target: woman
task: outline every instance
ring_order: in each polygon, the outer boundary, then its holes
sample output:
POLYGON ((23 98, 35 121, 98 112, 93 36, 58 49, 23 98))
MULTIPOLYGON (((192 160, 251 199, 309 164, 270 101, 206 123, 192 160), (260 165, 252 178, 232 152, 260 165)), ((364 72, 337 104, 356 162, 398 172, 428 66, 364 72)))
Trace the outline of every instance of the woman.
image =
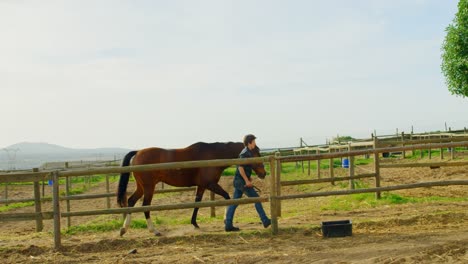
MULTIPOLYGON (((233 199, 237 199, 241 198, 244 192, 249 197, 259 197, 258 193, 255 190, 251 180, 252 168, 251 163, 246 165, 238 165, 236 171, 233 182, 234 190, 233 199)), ((239 158, 252 158, 253 156, 252 151, 257 148, 255 140, 257 138, 253 135, 249 134, 244 137, 243 141, 245 148, 240 152, 239 158)), ((233 220, 235 211, 238 205, 230 205, 227 210, 225 222, 225 232, 239 231, 240 229, 237 227, 233 226, 233 220)), ((271 225, 271 220, 266 216, 265 212, 261 203, 255 203, 255 207, 263 225, 266 228, 271 225)))

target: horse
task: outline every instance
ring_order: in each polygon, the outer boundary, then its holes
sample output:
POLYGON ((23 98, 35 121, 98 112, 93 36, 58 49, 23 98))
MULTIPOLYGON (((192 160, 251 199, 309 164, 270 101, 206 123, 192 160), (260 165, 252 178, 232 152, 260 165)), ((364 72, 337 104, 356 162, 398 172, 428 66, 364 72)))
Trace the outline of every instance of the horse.
MULTIPOLYGON (((161 182, 178 187, 182 187, 197 186, 195 202, 200 202, 206 189, 210 190, 226 199, 230 199, 229 195, 218 183, 222 173, 228 166, 212 167, 181 169, 174 169, 139 172, 132 172, 136 182, 136 190, 128 199, 126 194, 130 173, 121 173, 118 186, 117 197, 117 202, 120 207, 133 207, 139 199, 143 196, 143 206, 150 205, 154 194, 156 184, 161 182)), ((230 159, 237 158, 244 147, 243 143, 228 142, 226 143, 210 143, 198 142, 185 148, 179 149, 147 148, 136 151, 131 151, 125 155, 121 165, 122 167, 129 166, 130 162, 133 156, 132 165, 138 165, 173 162, 202 160, 223 159, 230 159)), ((259 178, 264 179, 266 175, 263 163, 252 164, 253 170, 259 178)), ((147 223, 148 231, 158 236, 162 234, 156 230, 150 218, 150 211, 144 212, 147 223)), ((124 235, 130 226, 131 214, 126 214, 125 220, 120 232, 120 236, 124 235)), ((199 228, 197 221, 198 208, 194 208, 191 220, 191 224, 196 228, 199 228)), ((257 146, 252 152, 254 157, 260 157, 260 150, 257 146)))

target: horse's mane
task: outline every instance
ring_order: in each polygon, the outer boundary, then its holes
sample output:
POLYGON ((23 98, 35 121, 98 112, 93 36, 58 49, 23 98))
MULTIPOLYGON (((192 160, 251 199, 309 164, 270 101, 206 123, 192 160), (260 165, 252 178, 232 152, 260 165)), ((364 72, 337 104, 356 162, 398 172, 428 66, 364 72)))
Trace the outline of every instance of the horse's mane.
POLYGON ((210 143, 202 142, 198 142, 186 147, 189 148, 193 148, 191 149, 197 148, 201 148, 210 146, 213 147, 225 147, 229 145, 240 144, 244 144, 240 142, 216 142, 210 143))

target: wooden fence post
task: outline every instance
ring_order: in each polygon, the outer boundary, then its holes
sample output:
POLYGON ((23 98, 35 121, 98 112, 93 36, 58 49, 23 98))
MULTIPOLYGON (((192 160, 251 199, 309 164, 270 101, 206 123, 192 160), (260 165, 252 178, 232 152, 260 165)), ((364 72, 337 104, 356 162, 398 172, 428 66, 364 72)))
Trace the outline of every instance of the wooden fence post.
POLYGON ((4 193, 5 201, 5 205, 8 206, 8 182, 5 182, 5 188, 4 193))
POLYGON ((53 185, 53 201, 54 223, 54 247, 56 250, 60 249, 61 245, 61 227, 60 223, 61 217, 60 207, 59 194, 59 175, 58 171, 56 171, 52 173, 53 185))
MULTIPOLYGON (((301 161, 302 173, 306 172, 304 170, 304 161, 303 160, 301 161)), ((302 149, 300 152, 301 156, 302 154, 302 149)))
MULTIPOLYGON (((321 168, 320 167, 321 162, 320 159, 317 159, 317 175, 319 180, 321 178, 320 173, 321 168)), ((316 154, 320 154, 320 151, 318 147, 317 146, 316 154)))
MULTIPOLYGON (((310 176, 311 172, 311 167, 310 169, 311 165, 311 161, 309 159, 308 162, 308 176, 310 176)), ((310 151, 308 150, 307 149, 307 154, 310 155, 310 151)))
MULTIPOLYGON (((403 146, 405 146, 405 142, 404 144, 405 139, 404 136, 405 138, 404 132, 401 132, 402 147, 403 146)), ((406 157, 406 152, 404 149, 402 152, 403 159, 407 158, 406 157)))
MULTIPOLYGON (((380 187, 380 168, 379 153, 375 152, 374 155, 374 160, 375 178, 375 184, 376 188, 380 187)), ((378 141, 377 137, 374 137, 374 145, 373 143, 374 150, 378 148, 378 141)), ((376 192, 376 199, 380 199, 381 198, 381 194, 378 190, 378 192, 376 192)))
MULTIPOLYGON (((440 148, 440 158, 441 160, 444 159, 443 150, 443 148, 440 148)), ((443 137, 441 134, 440 136, 441 140, 443 137)))
MULTIPOLYGON (((414 157, 415 153, 415 151, 413 148, 411 151, 411 157, 414 157)), ((411 132, 409 140, 411 142, 413 140, 413 136, 411 132)))
MULTIPOLYGON (((354 177, 354 156, 349 156, 349 171, 350 179, 349 181, 350 189, 355 189, 353 177, 354 177)), ((350 151, 352 150, 351 143, 349 143, 348 147, 348 151, 350 151)))
MULTIPOLYGON (((110 191, 110 187, 109 174, 106 174, 106 192, 109 193, 110 191)), ((106 201, 107 207, 107 209, 110 209, 111 208, 110 197, 107 197, 106 201)))
MULTIPOLYGON (((34 181, 34 195, 35 203, 36 223, 36 232, 41 232, 43 229, 43 223, 41 206, 40 193, 40 186, 39 181, 34 181)), ((37 168, 33 168, 33 172, 37 172, 40 170, 37 168)))
MULTIPOLYGON (((70 177, 66 177, 66 181, 65 186, 66 189, 65 194, 66 192, 66 197, 70 196, 70 177)), ((70 202, 71 203, 69 199, 67 199, 66 202, 66 212, 70 212, 71 206, 70 202)), ((67 228, 70 228, 71 226, 71 218, 69 215, 67 218, 67 228)))
MULTIPOLYGON (((70 177, 70 179, 68 183, 69 188, 71 191, 72 187, 72 183, 73 177, 70 177)), ((70 166, 69 162, 65 162, 65 168, 67 171, 70 167, 70 166)))
POLYGON ((271 156, 270 157, 270 211, 272 224, 271 229, 272 234, 274 235, 278 234, 278 223, 277 208, 276 203, 277 205, 277 197, 276 193, 279 186, 276 186, 277 181, 276 178, 276 162, 281 162, 275 159, 280 155, 276 154, 275 153, 275 157, 271 156))
MULTIPOLYGON (((329 170, 330 178, 333 179, 334 177, 334 171, 333 169, 334 165, 333 158, 330 158, 329 163, 329 170)), ((332 149, 333 148, 329 147, 329 153, 332 153, 332 149)), ((330 184, 335 185, 335 182, 333 181, 330 182, 332 183, 330 184)))
MULTIPOLYGON (((281 160, 276 159, 276 173, 275 177, 276 183, 275 182, 276 191, 276 195, 277 197, 281 196, 281 171, 282 165, 281 160)), ((277 214, 276 212, 277 217, 281 217, 281 200, 279 200, 277 199, 275 203, 276 204, 276 208, 277 214)), ((280 155, 280 153, 275 153, 275 158, 278 158, 280 155)))
POLYGON ((42 196, 44 199, 45 195, 45 182, 46 181, 42 180, 42 196))
MULTIPOLYGON (((451 150, 451 159, 453 160, 455 157, 455 147, 450 148, 451 150)), ((450 138, 453 138, 453 135, 451 135, 450 138)), ((451 142, 453 142, 452 140, 451 142)))
MULTIPOLYGON (((212 218, 216 217, 216 210, 214 206, 213 205, 210 209, 210 215, 212 218)), ((214 201, 215 199, 215 193, 212 191, 210 191, 210 201, 214 201)))

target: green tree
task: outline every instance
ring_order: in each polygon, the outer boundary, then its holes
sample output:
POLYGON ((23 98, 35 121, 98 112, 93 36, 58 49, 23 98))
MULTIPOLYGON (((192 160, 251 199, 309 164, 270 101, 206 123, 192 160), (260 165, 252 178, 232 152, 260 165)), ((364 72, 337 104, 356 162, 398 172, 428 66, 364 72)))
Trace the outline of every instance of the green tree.
POLYGON ((444 41, 442 49, 442 66, 441 64, 442 71, 446 79, 446 83, 449 91, 453 94, 462 96, 463 97, 468 97, 468 0, 460 0, 458 4, 458 11, 452 23, 446 29, 447 34, 444 41))

